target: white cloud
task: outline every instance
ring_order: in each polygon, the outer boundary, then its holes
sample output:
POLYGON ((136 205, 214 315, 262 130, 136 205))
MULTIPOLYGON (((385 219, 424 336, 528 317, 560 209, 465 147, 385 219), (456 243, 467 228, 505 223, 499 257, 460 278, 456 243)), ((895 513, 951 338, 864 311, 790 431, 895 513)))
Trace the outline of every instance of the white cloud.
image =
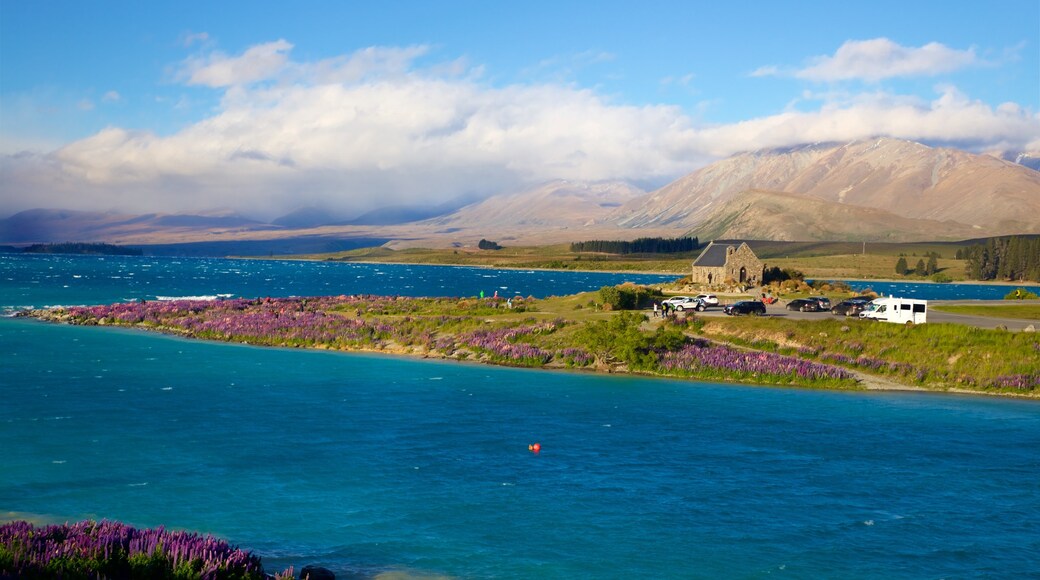
POLYGON ((184 64, 181 75, 190 85, 202 85, 217 88, 251 83, 272 78, 284 67, 288 60, 288 53, 293 45, 283 39, 249 48, 241 56, 231 57, 219 52, 215 52, 205 57, 188 59, 184 64))
POLYGON ((281 40, 237 57, 208 58, 208 66, 192 69, 224 89, 220 111, 170 136, 113 127, 44 155, 0 156, 0 215, 30 207, 115 208, 130 211, 187 210, 228 206, 268 218, 307 202, 350 213, 392 204, 441 202, 461 195, 496 193, 551 179, 665 181, 738 151, 820 141, 842 141, 883 135, 923 141, 953 143, 978 150, 1040 147, 1040 116, 1012 102, 993 108, 942 85, 933 101, 886 93, 806 93, 803 99, 777 114, 725 125, 698 126, 681 108, 661 105, 621 106, 592 91, 563 84, 531 84, 493 87, 481 81, 480 69, 458 61, 418 68, 414 60, 429 53, 427 47, 373 48, 313 64, 289 61, 289 45, 281 40), (277 66, 254 55, 280 55, 277 66), (272 81, 252 84, 247 79, 272 81))
MULTIPOLYGON (((887 38, 877 38, 869 40, 851 40, 844 43, 833 56, 821 56, 813 59, 813 64, 795 73, 795 77, 818 81, 830 81, 859 79, 874 82, 891 77, 934 76, 981 63, 973 48, 959 50, 934 42, 918 47, 908 47, 900 45, 887 38)), ((764 67, 758 71, 760 76, 768 72, 772 75, 771 67, 764 67)))
POLYGON ((767 65, 758 68, 755 70, 749 73, 749 77, 759 77, 776 76, 780 74, 779 66, 771 65, 767 65))
POLYGON ((182 43, 184 47, 189 47, 197 43, 204 44, 210 39, 209 34, 205 32, 200 32, 198 33, 185 33, 182 38, 182 43))
POLYGON ((994 109, 982 102, 970 100, 951 86, 940 86, 938 96, 930 102, 911 97, 881 93, 851 95, 839 100, 827 100, 816 111, 789 110, 779 114, 700 131, 698 136, 704 143, 702 148, 718 155, 726 155, 736 150, 783 146, 804 143, 853 140, 878 136, 885 136, 940 144, 945 143, 976 151, 991 149, 1034 149, 1040 146, 1040 117, 1013 103, 1006 103, 994 109))
POLYGON ((681 76, 668 76, 661 79, 660 84, 664 87, 676 86, 685 87, 689 87, 693 81, 696 75, 693 73, 688 73, 681 76))
POLYGON ((117 91, 111 90, 105 93, 102 97, 102 101, 108 103, 118 102, 122 100, 121 95, 117 91))

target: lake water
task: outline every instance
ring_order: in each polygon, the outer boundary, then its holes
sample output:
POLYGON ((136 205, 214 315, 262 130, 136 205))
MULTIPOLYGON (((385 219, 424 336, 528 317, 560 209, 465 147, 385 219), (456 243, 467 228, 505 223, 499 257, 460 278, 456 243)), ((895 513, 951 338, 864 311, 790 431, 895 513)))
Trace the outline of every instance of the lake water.
POLYGON ((222 294, 248 298, 353 294, 420 296, 477 296, 481 291, 490 296, 497 292, 502 297, 567 295, 628 281, 646 284, 676 280, 676 275, 620 274, 601 272, 571 272, 416 265, 196 258, 0 254, 0 307, 40 307, 48 305, 101 304, 140 299, 154 300, 158 296, 213 296, 222 294))
POLYGON ((1002 300, 1009 293, 1019 288, 1023 288, 1035 294, 1040 295, 1040 287, 1032 283, 1015 285, 999 284, 974 284, 952 283, 945 284, 910 282, 855 281, 847 281, 851 288, 857 291, 872 290, 883 296, 893 295, 897 297, 925 300, 1002 300))
MULTIPOLYGON (((378 356, 263 348, 193 341, 129 330, 54 325, 0 317, 0 515, 57 521, 99 518, 213 533, 260 554, 269 570, 320 563, 344 577, 369 578, 385 573, 466 578, 944 578, 1029 577, 1040 563, 1040 403, 917 393, 843 393, 513 369, 378 356), (541 454, 527 451, 532 442, 541 442, 541 454)), ((388 267, 273 262, 54 257, 17 262, 2 255, 0 304, 86 303, 167 294, 303 295, 337 293, 412 293, 396 286, 452 288, 450 295, 472 295, 479 291, 542 296, 570 284, 594 287, 632 277, 579 279, 583 273, 539 273, 547 282, 478 269, 411 270, 407 275, 388 267), (161 277, 142 273, 162 265, 161 277)))

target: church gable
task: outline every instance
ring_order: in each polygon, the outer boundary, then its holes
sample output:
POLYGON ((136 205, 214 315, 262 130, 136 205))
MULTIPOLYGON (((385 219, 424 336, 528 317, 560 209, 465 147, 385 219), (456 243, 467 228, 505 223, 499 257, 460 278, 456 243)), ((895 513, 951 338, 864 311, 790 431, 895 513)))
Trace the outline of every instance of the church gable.
POLYGON ((764 265, 745 242, 734 240, 718 240, 710 243, 693 264, 691 279, 693 283, 708 284, 719 284, 727 280, 732 280, 741 284, 760 284, 764 270, 764 265))

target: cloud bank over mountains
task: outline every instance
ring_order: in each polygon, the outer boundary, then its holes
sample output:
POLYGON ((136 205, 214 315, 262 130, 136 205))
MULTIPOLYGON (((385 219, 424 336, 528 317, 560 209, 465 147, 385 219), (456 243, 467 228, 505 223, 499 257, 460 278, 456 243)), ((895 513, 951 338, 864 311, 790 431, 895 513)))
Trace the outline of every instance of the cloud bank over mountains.
POLYGON ((745 150, 882 136, 953 145, 975 151, 998 149, 1040 149, 1040 114, 1014 102, 992 107, 947 84, 937 84, 931 101, 874 86, 857 92, 839 84, 851 78, 870 83, 897 76, 931 76, 983 64, 973 49, 956 49, 935 43, 909 48, 881 38, 846 42, 831 56, 817 57, 801 70, 781 74, 778 67, 764 67, 751 76, 786 75, 814 83, 794 98, 786 111, 727 124, 703 124, 676 105, 626 105, 594 90, 564 83, 538 83, 498 86, 485 79, 485 70, 460 59, 433 63, 429 46, 373 47, 329 59, 307 62, 292 59, 293 44, 285 39, 256 45, 234 56, 210 48, 177 64, 171 76, 175 82, 220 91, 220 104, 212 114, 170 135, 114 126, 50 152, 26 152, 0 157, 0 213, 11 213, 33 207, 143 211, 184 211, 226 206, 253 216, 269 218, 305 205, 319 205, 347 215, 395 204, 436 204, 461 196, 480 197, 554 179, 630 181, 657 186, 720 158, 745 150), (813 92, 826 82, 839 83, 813 92))

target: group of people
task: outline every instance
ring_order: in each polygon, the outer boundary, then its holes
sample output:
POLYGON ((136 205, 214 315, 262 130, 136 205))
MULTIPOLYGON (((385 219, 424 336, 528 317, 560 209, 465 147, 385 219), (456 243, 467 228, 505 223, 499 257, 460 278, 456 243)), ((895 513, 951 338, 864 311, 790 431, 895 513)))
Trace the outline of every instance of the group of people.
POLYGON ((659 303, 655 301, 653 304, 653 315, 655 318, 660 317, 666 317, 672 315, 676 312, 675 308, 670 303, 666 302, 659 303))

